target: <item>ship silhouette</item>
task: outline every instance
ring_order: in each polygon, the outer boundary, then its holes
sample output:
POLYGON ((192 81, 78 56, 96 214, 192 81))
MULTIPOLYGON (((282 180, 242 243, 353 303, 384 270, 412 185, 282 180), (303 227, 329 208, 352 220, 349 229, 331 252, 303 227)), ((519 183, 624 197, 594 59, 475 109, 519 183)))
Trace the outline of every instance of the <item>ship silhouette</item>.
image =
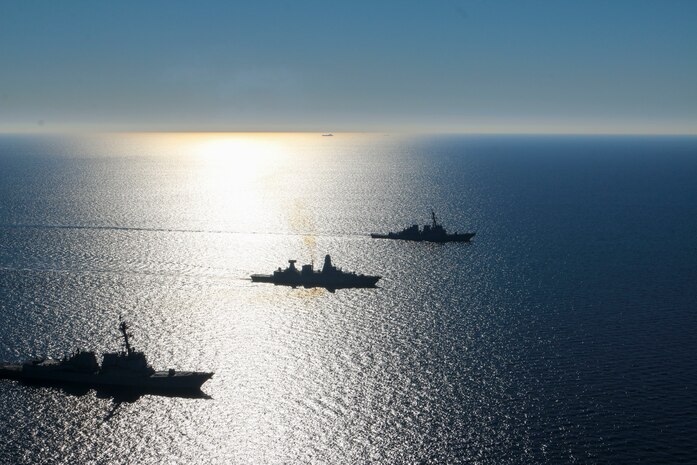
POLYGON ((204 395, 200 390, 202 384, 214 375, 209 372, 201 372, 179 371, 172 369, 165 371, 156 371, 149 365, 143 352, 137 351, 130 345, 127 323, 121 322, 119 329, 124 339, 124 348, 121 352, 104 353, 101 366, 97 361, 96 352, 79 350, 59 360, 48 358, 32 360, 20 364, 0 363, 0 378, 14 379, 33 384, 63 386, 76 391, 94 389, 100 392, 107 392, 128 390, 133 392, 169 395, 180 395, 184 397, 200 397, 204 395))
POLYGON ((252 274, 251 278, 253 282, 264 282, 295 287, 301 286, 306 288, 315 287, 323 287, 332 292, 337 289, 346 288, 366 288, 375 287, 376 282, 382 277, 378 276, 371 276, 349 272, 345 272, 338 268, 332 265, 330 255, 325 255, 324 264, 321 270, 314 270, 313 263, 304 265, 299 269, 295 266, 296 260, 289 260, 289 266, 285 269, 279 268, 271 274, 252 274))
POLYGON ((436 214, 432 209, 431 213, 432 221, 431 225, 424 225, 423 229, 419 229, 419 225, 413 225, 399 232, 390 232, 386 234, 378 233, 371 233, 372 238, 390 239, 401 240, 405 240, 421 242, 421 241, 442 243, 449 242, 469 242, 475 236, 476 232, 460 233, 448 233, 442 225, 437 222, 436 214))

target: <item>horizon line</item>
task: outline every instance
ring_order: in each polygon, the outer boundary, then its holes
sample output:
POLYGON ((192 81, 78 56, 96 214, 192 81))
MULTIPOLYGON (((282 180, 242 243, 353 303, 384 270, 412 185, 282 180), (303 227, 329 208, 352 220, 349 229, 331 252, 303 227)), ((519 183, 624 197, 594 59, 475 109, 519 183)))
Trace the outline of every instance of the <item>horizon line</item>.
POLYGON ((514 136, 656 136, 697 136, 697 128, 684 131, 657 130, 653 131, 639 130, 585 130, 554 129, 546 130, 524 130, 464 129, 460 130, 452 129, 441 130, 387 129, 353 129, 336 131, 303 129, 299 130, 245 130, 195 129, 190 130, 180 129, 108 129, 84 128, 80 129, 72 127, 50 129, 42 127, 43 128, 17 128, 4 130, 0 127, 0 135, 86 135, 129 134, 289 134, 374 134, 414 136, 427 135, 514 136))

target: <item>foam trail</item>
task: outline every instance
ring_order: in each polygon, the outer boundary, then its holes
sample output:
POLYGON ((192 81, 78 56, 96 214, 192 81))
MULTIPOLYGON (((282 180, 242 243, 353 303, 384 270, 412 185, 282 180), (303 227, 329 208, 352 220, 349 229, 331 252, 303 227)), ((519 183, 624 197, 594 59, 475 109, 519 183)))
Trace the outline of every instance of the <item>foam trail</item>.
POLYGON ((67 225, 18 224, 17 224, 0 224, 0 228, 5 229, 34 229, 97 230, 120 231, 149 232, 186 233, 219 234, 246 235, 263 235, 286 236, 311 236, 334 237, 362 237, 368 234, 318 234, 314 232, 296 232, 280 233, 270 232, 248 231, 215 230, 195 229, 154 228, 142 227, 110 226, 67 225))

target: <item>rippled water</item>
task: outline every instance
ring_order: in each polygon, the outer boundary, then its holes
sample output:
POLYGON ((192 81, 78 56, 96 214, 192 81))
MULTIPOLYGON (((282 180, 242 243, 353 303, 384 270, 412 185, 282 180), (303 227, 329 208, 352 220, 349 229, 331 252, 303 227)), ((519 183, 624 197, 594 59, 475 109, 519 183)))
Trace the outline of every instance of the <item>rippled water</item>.
POLYGON ((117 349, 119 315, 131 321, 135 345, 147 353, 154 367, 216 371, 203 388, 212 400, 146 396, 124 403, 94 394, 32 387, 0 379, 0 460, 4 463, 637 463, 692 463, 697 455, 697 316, 697 142, 696 138, 446 137, 411 138, 341 134, 331 138, 309 135, 132 134, 81 138, 2 136, 0 144, 0 361, 19 361, 34 355, 58 355, 78 347, 101 351, 117 349), (250 283, 249 274, 269 272, 293 258, 320 261, 327 252, 343 268, 383 276, 378 289, 340 290, 335 293, 250 283), (432 206, 449 229, 478 231, 472 244, 419 244, 371 239, 368 234, 426 222, 432 206))

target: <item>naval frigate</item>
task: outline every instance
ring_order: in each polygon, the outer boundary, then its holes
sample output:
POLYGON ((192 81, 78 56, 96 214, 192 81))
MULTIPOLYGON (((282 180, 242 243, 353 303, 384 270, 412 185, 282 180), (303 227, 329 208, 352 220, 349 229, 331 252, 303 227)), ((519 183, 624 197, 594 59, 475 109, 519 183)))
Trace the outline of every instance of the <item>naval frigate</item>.
POLYGON ((264 282, 295 287, 302 286, 307 288, 312 287, 323 287, 333 292, 334 290, 344 288, 365 288, 374 287, 381 276, 372 276, 343 271, 332 264, 330 255, 325 255, 324 264, 321 270, 315 270, 313 264, 305 264, 299 269, 295 266, 296 260, 289 260, 289 266, 284 269, 279 268, 271 274, 252 274, 251 278, 253 282, 264 282))

